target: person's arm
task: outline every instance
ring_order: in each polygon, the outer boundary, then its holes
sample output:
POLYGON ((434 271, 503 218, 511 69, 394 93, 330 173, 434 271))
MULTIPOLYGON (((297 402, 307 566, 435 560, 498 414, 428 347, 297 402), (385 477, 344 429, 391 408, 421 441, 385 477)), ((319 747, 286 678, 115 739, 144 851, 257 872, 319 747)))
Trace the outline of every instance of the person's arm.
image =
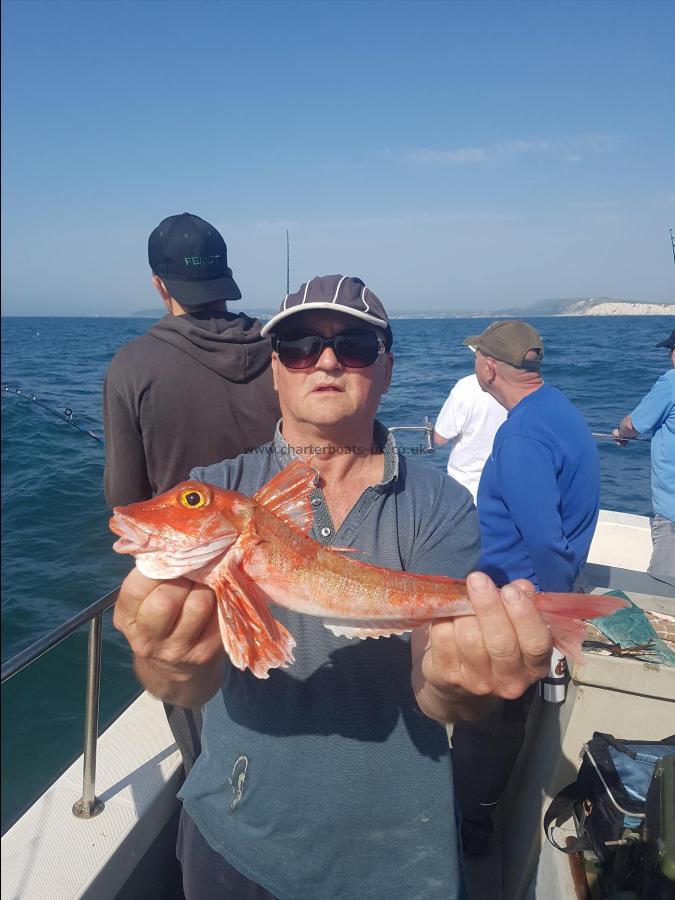
POLYGON ((532 590, 532 585, 525 581, 515 582, 499 590, 484 573, 474 572, 467 578, 467 589, 475 614, 437 622, 415 629, 412 636, 413 686, 419 707, 429 717, 442 723, 465 719, 479 718, 485 714, 495 698, 515 699, 521 696, 529 686, 547 675, 553 644, 551 634, 532 601, 524 592, 532 590))
POLYGON ((167 582, 159 582, 145 577, 134 568, 122 584, 114 612, 113 624, 127 639, 133 652, 134 669, 142 685, 154 696, 173 705, 185 707, 200 706, 216 694, 223 680, 225 655, 218 625, 215 596, 209 587, 195 584, 183 578, 167 582))
POLYGON ((618 427, 613 430, 613 435, 617 438, 634 438, 641 434, 653 435, 668 417, 673 407, 673 386, 672 374, 661 376, 632 412, 623 418, 618 427))
POLYGON ((459 401, 458 392, 453 388, 443 405, 439 413, 435 424, 434 435, 434 441, 437 446, 442 446, 446 444, 450 441, 454 441, 460 436, 463 425, 463 414, 462 405, 459 401))
POLYGON ((149 480, 140 424, 130 402, 120 393, 115 383, 114 360, 104 380, 103 400, 105 451, 104 492, 109 507, 125 505, 152 497, 152 490, 149 480))
POLYGON ((630 415, 632 425, 637 433, 653 435, 664 423, 671 413, 675 400, 675 376, 672 370, 659 378, 648 393, 640 402, 630 415))

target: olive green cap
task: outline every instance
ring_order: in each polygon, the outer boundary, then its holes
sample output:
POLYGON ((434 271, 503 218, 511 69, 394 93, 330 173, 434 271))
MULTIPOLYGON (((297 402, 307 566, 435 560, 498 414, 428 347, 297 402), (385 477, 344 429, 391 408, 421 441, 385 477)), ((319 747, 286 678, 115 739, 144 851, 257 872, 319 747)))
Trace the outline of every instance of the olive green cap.
POLYGON ((468 337, 463 341, 464 345, 517 368, 537 371, 544 356, 544 347, 542 339, 536 330, 526 322, 510 319, 493 323, 481 334, 468 337), (537 351, 539 357, 535 360, 526 360, 527 353, 532 350, 537 351))

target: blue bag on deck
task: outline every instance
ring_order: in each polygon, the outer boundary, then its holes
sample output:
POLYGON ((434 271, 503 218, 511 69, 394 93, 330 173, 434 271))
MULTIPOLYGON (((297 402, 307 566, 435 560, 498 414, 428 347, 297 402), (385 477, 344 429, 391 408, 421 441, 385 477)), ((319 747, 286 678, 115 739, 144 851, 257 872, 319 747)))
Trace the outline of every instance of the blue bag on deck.
POLYGON ((553 799, 545 814, 544 827, 547 837, 554 847, 566 853, 578 853, 597 858, 599 883, 610 892, 629 889, 638 890, 643 879, 644 857, 646 848, 644 824, 647 797, 657 764, 664 758, 675 754, 675 734, 661 741, 619 740, 608 734, 594 732, 592 739, 581 750, 582 761, 576 781, 568 785, 553 799), (555 841, 554 828, 574 816, 578 838, 569 838, 563 847, 555 841))
POLYGON ((675 754, 675 734, 661 741, 619 740, 608 734, 594 732, 592 739, 582 748, 582 761, 576 781, 564 788, 553 800, 546 813, 544 825, 547 836, 553 845, 567 853, 591 849, 601 862, 606 861, 614 842, 621 840, 625 829, 639 831, 644 820, 646 798, 657 762, 666 755, 675 754), (552 832, 553 825, 565 822, 573 813, 576 817, 579 840, 566 847, 558 846, 552 832))

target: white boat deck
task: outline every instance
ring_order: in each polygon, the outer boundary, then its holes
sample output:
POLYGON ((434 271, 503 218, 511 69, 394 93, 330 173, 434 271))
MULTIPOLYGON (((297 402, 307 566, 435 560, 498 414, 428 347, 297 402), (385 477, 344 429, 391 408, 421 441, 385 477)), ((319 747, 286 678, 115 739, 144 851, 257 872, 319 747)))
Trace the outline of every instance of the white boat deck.
POLYGON ((598 522, 589 553, 588 562, 592 564, 614 567, 642 572, 647 572, 652 550, 649 518, 601 509, 598 522))
POLYGON ((72 812, 73 804, 81 797, 83 761, 81 756, 66 771, 2 837, 2 900, 70 900, 84 897, 101 900, 114 898, 175 809, 175 797, 182 771, 180 755, 174 743, 162 704, 144 692, 98 739, 96 793, 106 803, 103 812, 91 819, 77 819, 72 812))

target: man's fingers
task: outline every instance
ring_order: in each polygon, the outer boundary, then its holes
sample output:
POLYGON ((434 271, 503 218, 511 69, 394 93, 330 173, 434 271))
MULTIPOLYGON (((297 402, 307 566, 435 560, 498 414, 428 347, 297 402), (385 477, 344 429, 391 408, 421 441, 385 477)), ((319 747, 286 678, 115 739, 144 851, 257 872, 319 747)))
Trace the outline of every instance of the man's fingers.
POLYGON ((507 699, 516 699, 538 678, 546 674, 549 665, 552 643, 550 631, 539 614, 532 598, 533 585, 524 579, 508 585, 499 591, 489 577, 476 571, 467 578, 468 593, 475 615, 445 620, 437 620, 426 629, 416 629, 413 633, 413 685, 420 708, 433 718, 441 719, 448 712, 442 698, 457 694, 457 688, 474 695, 492 694, 507 699))
MULTIPOLYGON (((150 592, 138 608, 133 628, 135 639, 141 642, 148 641, 152 642, 166 639, 171 633, 176 623, 191 589, 195 585, 186 579, 177 579, 170 582, 162 582, 150 592)), ((140 649, 132 648, 137 652, 142 653, 140 649)))
POLYGON ((413 629, 411 633, 411 654, 414 661, 422 659, 425 653, 429 648, 431 639, 430 634, 430 625, 427 623, 413 629))
POLYGON ((470 574, 467 580, 469 596, 476 615, 476 619, 480 627, 485 647, 497 674, 503 673, 515 667, 520 662, 520 650, 517 637, 498 590, 489 577, 479 572, 470 574))
POLYGON ((553 643, 550 631, 540 615, 532 598, 527 592, 520 589, 514 584, 505 586, 502 590, 502 594, 506 611, 516 634, 523 662, 529 669, 546 671, 548 667, 553 643))
POLYGON ((119 596, 115 604, 113 619, 114 626, 119 630, 124 630, 127 625, 134 622, 140 605, 151 591, 158 586, 161 582, 145 577, 135 566, 121 584, 119 596))
POLYGON ((515 585, 522 591, 529 593, 535 593, 536 589, 532 582, 523 578, 518 579, 510 583, 515 585))
POLYGON ((430 670, 448 686, 463 684, 468 681, 476 688, 476 693, 489 693, 491 684, 491 661, 484 642, 480 625, 475 616, 465 616, 445 621, 441 620, 434 622, 431 628, 431 643, 429 657, 430 670))
POLYGON ((181 607, 170 636, 171 643, 188 650, 196 644, 212 619, 216 616, 216 599, 212 589, 204 585, 194 584, 190 592, 181 607))

